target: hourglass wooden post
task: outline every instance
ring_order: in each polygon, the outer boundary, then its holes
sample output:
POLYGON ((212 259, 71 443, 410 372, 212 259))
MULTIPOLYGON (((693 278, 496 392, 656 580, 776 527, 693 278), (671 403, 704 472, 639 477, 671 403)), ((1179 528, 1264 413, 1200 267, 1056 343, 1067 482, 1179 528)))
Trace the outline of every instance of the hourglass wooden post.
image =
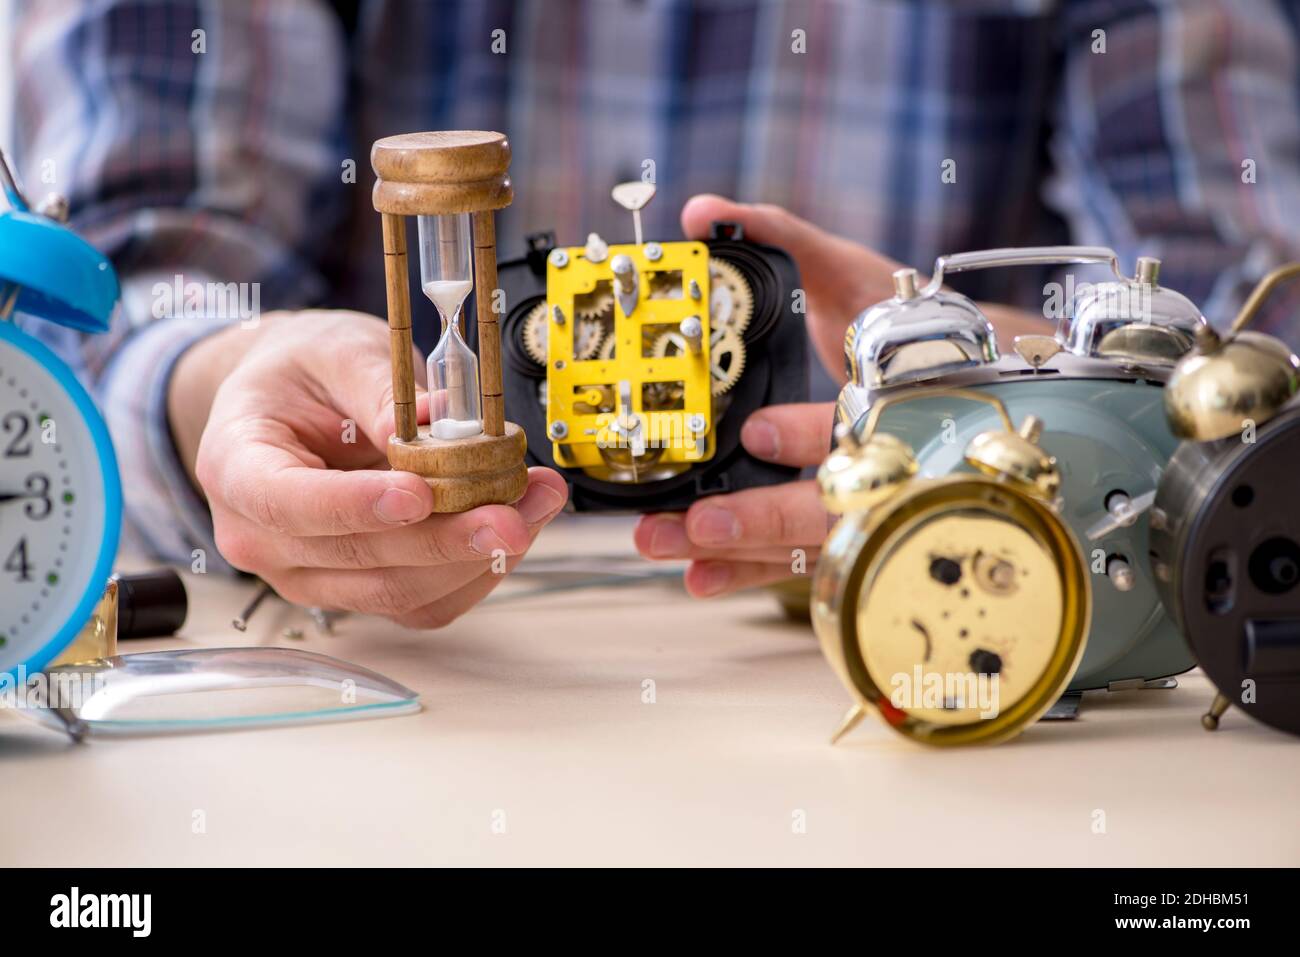
POLYGON ((494 211, 509 205, 514 195, 508 174, 510 150, 503 134, 478 130, 403 134, 376 141, 370 159, 377 177, 372 202, 382 219, 396 433, 389 439, 388 458, 393 468, 420 474, 433 489, 436 512, 458 512, 489 503, 513 503, 527 490, 526 438, 520 426, 504 420, 499 323, 495 309, 497 280, 494 211), (472 235, 472 286, 477 307, 479 350, 476 364, 453 330, 444 328, 443 338, 463 352, 447 354, 444 341, 430 358, 431 426, 419 426, 417 421, 406 229, 406 216, 419 216, 422 289, 449 323, 463 306, 470 268, 468 244, 472 235), (480 386, 472 404, 456 391, 472 378, 476 365, 480 386), (481 416, 465 411, 468 404, 480 406, 481 416), (463 271, 455 271, 454 259, 464 256, 463 271))

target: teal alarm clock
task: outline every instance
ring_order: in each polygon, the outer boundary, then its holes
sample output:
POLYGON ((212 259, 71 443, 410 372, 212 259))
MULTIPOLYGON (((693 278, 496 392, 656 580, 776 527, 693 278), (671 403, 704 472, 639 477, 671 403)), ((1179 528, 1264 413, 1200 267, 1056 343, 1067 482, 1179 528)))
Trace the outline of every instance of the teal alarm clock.
POLYGON ((44 321, 87 333, 107 332, 120 295, 116 275, 105 257, 63 225, 67 203, 53 196, 34 211, 27 203, 1 154, 0 181, 10 205, 0 216, 0 675, 17 676, 42 670, 72 642, 93 613, 111 574, 121 526, 122 493, 115 455, 106 425, 89 394, 63 360, 27 330, 44 321))
MULTIPOLYGON (((1164 415, 1164 386, 1177 362, 1192 346, 1205 321, 1196 306, 1178 292, 1158 285, 1158 260, 1140 259, 1134 277, 1121 275, 1115 252, 1101 247, 1040 247, 991 250, 940 257, 929 285, 919 287, 915 269, 895 273, 895 296, 866 310, 851 327, 846 343, 849 382, 839 397, 839 417, 846 424, 861 423, 872 406, 886 397, 922 387, 974 389, 1002 401, 1012 417, 1037 416, 1049 423, 1041 447, 1057 461, 1060 474, 1059 512, 1083 547, 1093 585, 1091 628, 1069 691, 1170 686, 1169 678, 1192 667, 1194 661, 1176 624, 1164 610, 1149 560, 1149 521, 1145 513, 1178 442, 1164 415), (1000 354, 993 326, 972 300, 942 287, 945 273, 1004 266, 1109 264, 1113 277, 1097 284, 1080 284, 1054 335, 1019 336, 1013 354, 1000 354)), ((882 417, 880 426, 914 449, 920 473, 932 476, 962 469, 962 451, 974 437, 998 424, 986 405, 941 396, 893 405, 882 417)))

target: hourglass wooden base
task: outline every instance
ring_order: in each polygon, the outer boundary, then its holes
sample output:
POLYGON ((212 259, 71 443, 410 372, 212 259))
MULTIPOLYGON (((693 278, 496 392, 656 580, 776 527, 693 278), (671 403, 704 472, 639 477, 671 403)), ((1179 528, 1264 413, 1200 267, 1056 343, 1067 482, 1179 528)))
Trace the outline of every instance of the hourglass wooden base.
POLYGON ((512 504, 522 497, 527 487, 527 470, 524 463, 526 440, 523 430, 514 423, 504 422, 504 435, 494 436, 485 434, 463 439, 447 440, 430 437, 426 428, 421 428, 416 438, 408 441, 394 435, 389 442, 388 459, 394 469, 411 472, 423 477, 434 493, 434 512, 445 513, 461 512, 485 504, 512 504))

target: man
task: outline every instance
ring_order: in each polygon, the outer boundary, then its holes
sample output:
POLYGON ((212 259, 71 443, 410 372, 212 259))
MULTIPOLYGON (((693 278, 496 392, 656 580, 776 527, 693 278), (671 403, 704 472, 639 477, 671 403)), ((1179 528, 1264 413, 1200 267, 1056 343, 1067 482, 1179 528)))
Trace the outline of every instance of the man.
MULTIPOLYGON (((740 220, 751 238, 785 247, 796 257, 807 293, 809 334, 832 377, 840 375, 843 331, 859 310, 890 294, 890 271, 964 249, 1070 241, 1111 244, 1127 264, 1143 253, 1164 258, 1163 279, 1223 322, 1246 287, 1272 265, 1300 254, 1297 3, 1199 2, 780 3, 745 0, 472 3, 297 0, 257 3, 44 0, 17 4, 17 150, 28 179, 69 194, 75 226, 112 255, 124 280, 124 316, 109 338, 74 343, 107 408, 128 482, 131 525, 147 546, 175 558, 215 546, 233 566, 258 573, 291 600, 379 613, 413 626, 439 626, 474 605, 495 583, 488 556, 500 548, 516 559, 565 501, 561 477, 536 468, 521 504, 434 517, 419 479, 385 470, 380 452, 391 428, 386 329, 367 314, 383 312, 381 248, 369 199, 368 145, 381 135, 421 129, 499 128, 512 140, 516 202, 498 221, 503 257, 519 253, 526 232, 554 227, 563 243, 627 232, 607 193, 614 182, 653 174, 660 196, 646 213, 647 236, 671 238, 678 209, 687 236, 701 236, 712 219, 740 220), (158 303, 177 275, 187 283, 248 283, 271 312, 252 324, 210 309, 179 317, 158 303), (340 422, 355 422, 360 440, 341 442, 340 422), (774 205, 742 205, 696 192, 722 194, 774 205)), ((684 515, 649 516, 637 527, 637 546, 650 558, 690 558, 688 590, 708 596, 787 577, 792 547, 815 555, 828 523, 810 482, 704 499, 684 515)), ((744 425, 743 441, 755 456, 802 466, 817 463, 829 445, 829 403, 765 409, 744 425)), ((960 278, 963 292, 1030 308, 988 307, 1003 336, 1043 330, 1040 273, 1007 270, 960 278)), ((1271 329, 1295 341, 1295 298, 1270 311, 1271 329)))

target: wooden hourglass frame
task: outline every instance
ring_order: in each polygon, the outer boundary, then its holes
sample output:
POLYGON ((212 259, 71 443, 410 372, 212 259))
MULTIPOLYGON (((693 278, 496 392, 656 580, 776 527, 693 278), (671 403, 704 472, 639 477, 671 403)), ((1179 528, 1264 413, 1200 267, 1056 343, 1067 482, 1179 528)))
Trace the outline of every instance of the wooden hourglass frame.
POLYGON ((493 309, 497 279, 494 212, 511 204, 514 194, 508 174, 510 147, 502 133, 480 131, 441 131, 395 135, 375 141, 370 158, 376 177, 372 201, 382 220, 396 433, 389 439, 388 458, 393 468, 421 475, 432 488, 436 512, 460 512, 483 504, 516 502, 527 489, 526 438, 520 426, 504 420, 500 333, 497 313, 493 309), (437 438, 417 422, 406 229, 406 217, 470 214, 472 223, 474 300, 477 308, 479 369, 483 433, 465 438, 437 438))

